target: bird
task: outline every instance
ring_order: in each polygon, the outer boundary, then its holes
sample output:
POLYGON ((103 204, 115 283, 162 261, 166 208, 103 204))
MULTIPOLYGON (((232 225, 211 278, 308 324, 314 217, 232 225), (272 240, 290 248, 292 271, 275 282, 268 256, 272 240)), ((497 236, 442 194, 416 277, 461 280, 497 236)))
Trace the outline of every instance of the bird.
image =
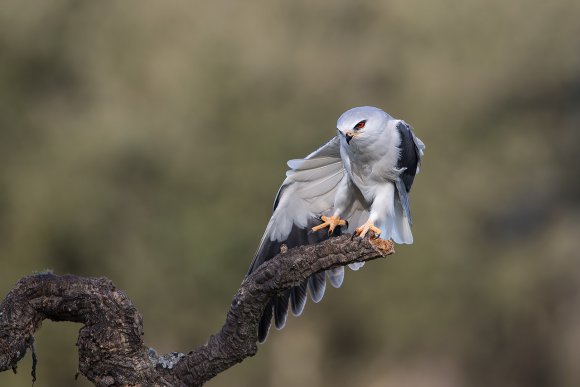
MULTIPOLYGON (((425 145, 414 133, 412 127, 404 121, 394 118, 381 109, 369 105, 348 110, 338 118, 336 135, 332 139, 304 158, 287 161, 289 169, 284 180, 275 197, 272 215, 248 270, 246 277, 255 271, 265 262, 273 258, 285 249, 316 243, 345 232, 354 236, 391 239, 398 244, 412 244, 413 240, 409 193, 424 154, 425 145)), ((258 339, 261 344, 266 340, 273 318, 277 330, 285 327, 289 307, 295 316, 301 315, 305 307, 308 291, 314 303, 321 301, 326 290, 326 276, 334 288, 341 287, 344 277, 344 266, 313 274, 298 285, 271 298, 265 308, 258 324, 258 339)), ((349 265, 351 269, 357 270, 365 263, 354 263, 349 265)))

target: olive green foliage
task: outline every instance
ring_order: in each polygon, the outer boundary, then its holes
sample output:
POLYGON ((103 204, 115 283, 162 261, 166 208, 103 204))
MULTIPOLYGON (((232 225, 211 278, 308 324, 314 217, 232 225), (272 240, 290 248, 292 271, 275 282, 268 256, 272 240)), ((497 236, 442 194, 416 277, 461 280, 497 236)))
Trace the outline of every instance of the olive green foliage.
MULTIPOLYGON (((347 274, 342 289, 329 289, 320 305, 309 302, 302 318, 290 318, 285 330, 272 332, 256 356, 216 377, 207 386, 580 386, 580 257, 579 164, 574 154, 580 142, 580 7, 578 0, 360 1, 269 1, 243 2, 6 0, 0 8, 0 290, 3 297, 20 277, 50 268, 59 273, 109 277, 131 297, 145 317, 146 343, 161 352, 185 351, 205 342, 221 325, 268 220, 273 198, 284 175, 286 160, 304 156, 335 134, 335 119, 352 106, 375 105, 410 123, 428 146, 423 166, 412 191, 415 245, 398 247, 396 255, 347 274)), ((46 322, 37 336, 39 362, 37 386, 89 386, 81 376, 75 383, 77 325, 46 322)), ((0 373, 1 386, 30 386, 29 355, 15 374, 0 373)))

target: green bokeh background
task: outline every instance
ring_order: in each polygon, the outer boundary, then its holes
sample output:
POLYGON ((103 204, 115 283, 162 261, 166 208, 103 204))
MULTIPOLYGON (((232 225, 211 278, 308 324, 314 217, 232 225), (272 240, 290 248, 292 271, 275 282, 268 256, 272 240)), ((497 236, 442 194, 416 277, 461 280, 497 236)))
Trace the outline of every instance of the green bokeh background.
MULTIPOLYGON (((284 176, 286 160, 304 156, 334 135, 336 118, 350 106, 375 105, 412 124, 428 150, 412 193, 415 245, 401 247, 387 261, 373 262, 357 273, 348 271, 341 290, 329 289, 321 304, 309 303, 302 318, 290 318, 285 330, 272 332, 257 354, 215 378, 207 386, 371 386, 453 387, 458 386, 580 386, 580 181, 577 149, 580 144, 580 4, 577 0, 357 1, 259 1, 247 2, 4 0, 0 8, 0 295, 5 295, 21 277, 45 269, 88 276, 106 276, 127 292, 144 316, 146 344, 161 352, 186 351, 202 343, 222 325, 229 304, 243 277, 269 217, 273 197, 284 176)), ((46 322, 37 335, 38 379, 35 386, 90 386, 82 376, 75 382, 77 324, 46 322)), ((0 373, 0 386, 31 386, 29 354, 16 374, 0 373)))

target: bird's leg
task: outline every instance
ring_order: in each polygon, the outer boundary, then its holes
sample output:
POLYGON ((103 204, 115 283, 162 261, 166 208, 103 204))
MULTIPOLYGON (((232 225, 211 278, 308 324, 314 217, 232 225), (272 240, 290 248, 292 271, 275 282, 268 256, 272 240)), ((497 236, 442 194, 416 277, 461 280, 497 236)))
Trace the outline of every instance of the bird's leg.
POLYGON ((330 229, 328 231, 329 235, 333 233, 334 229, 338 226, 344 226, 346 225, 346 221, 342 219, 337 215, 335 215, 328 217, 322 214, 321 219, 324 222, 318 226, 312 227, 312 231, 315 232, 327 227, 330 229))
POLYGON ((355 230, 355 234, 361 237, 363 239, 368 232, 369 231, 371 231, 375 234, 370 237, 374 238, 378 238, 381 232, 380 228, 375 227, 373 221, 369 219, 360 227, 355 230))

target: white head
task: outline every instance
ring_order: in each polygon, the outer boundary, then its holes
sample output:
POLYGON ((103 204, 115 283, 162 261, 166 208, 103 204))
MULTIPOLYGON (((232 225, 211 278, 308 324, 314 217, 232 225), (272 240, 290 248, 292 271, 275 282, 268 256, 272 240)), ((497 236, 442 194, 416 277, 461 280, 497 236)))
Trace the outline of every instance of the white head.
POLYGON ((340 116, 337 122, 338 135, 342 143, 347 145, 354 144, 358 146, 364 146, 373 142, 377 137, 387 126, 387 122, 392 118, 382 110, 375 107, 367 106, 362 107, 356 107, 347 111, 340 116))

